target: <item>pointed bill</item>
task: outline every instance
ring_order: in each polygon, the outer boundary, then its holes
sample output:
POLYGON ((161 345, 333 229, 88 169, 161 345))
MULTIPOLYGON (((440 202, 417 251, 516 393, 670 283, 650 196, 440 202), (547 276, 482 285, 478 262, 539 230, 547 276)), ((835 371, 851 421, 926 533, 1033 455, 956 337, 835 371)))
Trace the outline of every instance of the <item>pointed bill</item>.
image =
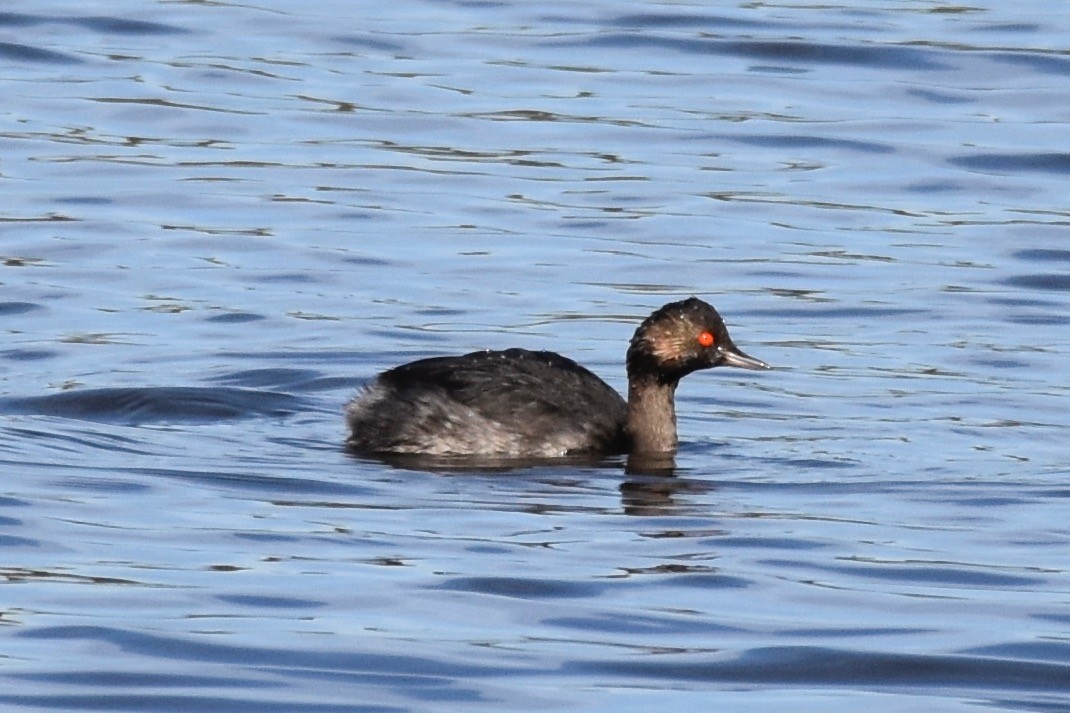
POLYGON ((745 354, 733 345, 732 347, 721 352, 721 365, 730 366, 747 369, 756 370, 771 369, 769 365, 762 361, 745 354))

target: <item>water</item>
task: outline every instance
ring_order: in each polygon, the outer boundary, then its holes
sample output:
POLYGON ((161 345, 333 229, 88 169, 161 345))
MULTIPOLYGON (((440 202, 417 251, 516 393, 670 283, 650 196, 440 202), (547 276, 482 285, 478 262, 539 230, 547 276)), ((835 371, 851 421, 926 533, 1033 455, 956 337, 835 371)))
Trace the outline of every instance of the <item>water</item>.
POLYGON ((21 3, 0 15, 0 318, 5 336, 0 348, 0 708, 15 710, 378 711, 505 710, 660 711, 699 706, 738 711, 1070 710, 1067 397, 1070 129, 1070 18, 1056 2, 786 4, 532 3, 148 3, 125 0, 88 10, 83 3, 21 3), (658 305, 694 293, 718 305, 742 349, 779 367, 765 374, 721 369, 688 378, 678 394, 682 446, 674 476, 626 475, 622 460, 494 472, 441 471, 356 458, 343 452, 342 404, 376 371, 414 357, 509 345, 562 350, 622 388, 623 348, 636 323, 658 305))

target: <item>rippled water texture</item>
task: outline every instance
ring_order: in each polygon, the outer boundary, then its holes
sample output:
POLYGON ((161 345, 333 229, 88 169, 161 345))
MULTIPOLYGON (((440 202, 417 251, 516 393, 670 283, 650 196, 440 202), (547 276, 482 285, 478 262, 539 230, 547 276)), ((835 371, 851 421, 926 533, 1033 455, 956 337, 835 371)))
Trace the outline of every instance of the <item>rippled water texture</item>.
POLYGON ((28 2, 0 10, 0 611, 0 709, 16 711, 822 711, 1060 711, 1070 709, 1070 624, 1068 427, 1070 16, 1061 2, 700 4, 641 2, 28 2), (512 346, 563 351, 622 388, 624 346, 637 322, 659 304, 694 293, 718 305, 742 349, 778 367, 767 373, 718 370, 689 377, 678 393, 682 446, 674 474, 627 474, 623 460, 505 469, 364 460, 343 452, 342 404, 376 371, 415 357, 512 346))

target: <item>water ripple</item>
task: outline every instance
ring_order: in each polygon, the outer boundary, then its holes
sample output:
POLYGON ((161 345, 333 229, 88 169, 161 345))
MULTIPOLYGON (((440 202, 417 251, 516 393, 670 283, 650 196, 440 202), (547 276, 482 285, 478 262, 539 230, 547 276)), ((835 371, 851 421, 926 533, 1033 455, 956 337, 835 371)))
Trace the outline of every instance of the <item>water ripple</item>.
POLYGON ((22 62, 56 64, 79 64, 83 60, 73 55, 17 43, 0 42, 0 58, 22 62))
POLYGON ((18 13, 0 12, 0 27, 28 27, 46 24, 64 24, 82 27, 104 33, 123 35, 169 35, 186 34, 191 32, 183 27, 148 21, 131 19, 123 17, 97 16, 52 16, 18 13))
POLYGON ((307 407, 300 398, 283 393, 223 387, 214 388, 194 387, 125 387, 76 390, 34 397, 0 399, 0 408, 9 413, 55 416, 93 421, 130 424, 188 422, 209 422, 228 419, 268 416, 274 417, 291 415, 307 407))
MULTIPOLYGON (((432 687, 441 696, 465 698, 464 687, 460 682, 467 678, 504 676, 516 670, 508 666, 491 663, 478 664, 439 660, 429 656, 406 656, 373 651, 327 650, 312 651, 205 642, 201 638, 142 633, 119 628, 88 626, 56 626, 20 631, 16 635, 24 638, 66 642, 90 642, 110 645, 126 653, 193 664, 238 664, 247 671, 263 668, 288 677, 303 679, 340 676, 352 682, 364 679, 382 686, 395 688, 398 693, 407 697, 416 689, 432 687)), ((0 693, 0 701, 13 702, 0 693)), ((359 707, 344 710, 364 710, 359 707)))
POLYGON ((1018 172, 1036 172, 1057 174, 1061 175, 1070 173, 1070 153, 1056 152, 1026 152, 1022 153, 980 153, 950 158, 948 163, 972 170, 989 173, 1002 174, 1018 172))
POLYGON ((547 42, 547 47, 595 47, 628 50, 645 49, 660 49, 699 55, 720 55, 806 65, 834 65, 867 67, 875 69, 895 68, 928 71, 947 69, 949 65, 936 59, 936 52, 917 48, 892 46, 835 44, 789 40, 727 40, 708 38, 687 38, 649 33, 608 33, 582 40, 547 42))
POLYGON ((907 685, 956 687, 965 690, 1023 690, 1070 693, 1070 665, 1022 661, 963 655, 920 655, 868 652, 822 647, 787 646, 750 649, 736 658, 708 660, 692 656, 672 656, 610 662, 578 662, 566 665, 570 671, 610 673, 637 682, 648 678, 710 683, 717 682, 841 686, 863 685, 878 688, 907 685))
POLYGON ((599 595, 604 586, 590 583, 571 582, 563 580, 538 579, 511 577, 456 577, 436 587, 443 590, 470 592, 521 599, 572 598, 594 597, 599 595))

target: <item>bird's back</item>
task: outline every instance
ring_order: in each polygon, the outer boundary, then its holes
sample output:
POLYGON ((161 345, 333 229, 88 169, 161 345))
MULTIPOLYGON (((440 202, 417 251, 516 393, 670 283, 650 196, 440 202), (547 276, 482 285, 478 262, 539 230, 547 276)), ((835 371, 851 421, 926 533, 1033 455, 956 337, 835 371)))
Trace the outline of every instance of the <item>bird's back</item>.
POLYGON ((627 406, 619 394, 586 368, 556 353, 511 349, 420 360, 384 372, 347 406, 347 418, 351 433, 348 444, 356 450, 375 452, 487 455, 518 457, 548 457, 587 452, 622 452, 627 446, 624 435, 627 406))

